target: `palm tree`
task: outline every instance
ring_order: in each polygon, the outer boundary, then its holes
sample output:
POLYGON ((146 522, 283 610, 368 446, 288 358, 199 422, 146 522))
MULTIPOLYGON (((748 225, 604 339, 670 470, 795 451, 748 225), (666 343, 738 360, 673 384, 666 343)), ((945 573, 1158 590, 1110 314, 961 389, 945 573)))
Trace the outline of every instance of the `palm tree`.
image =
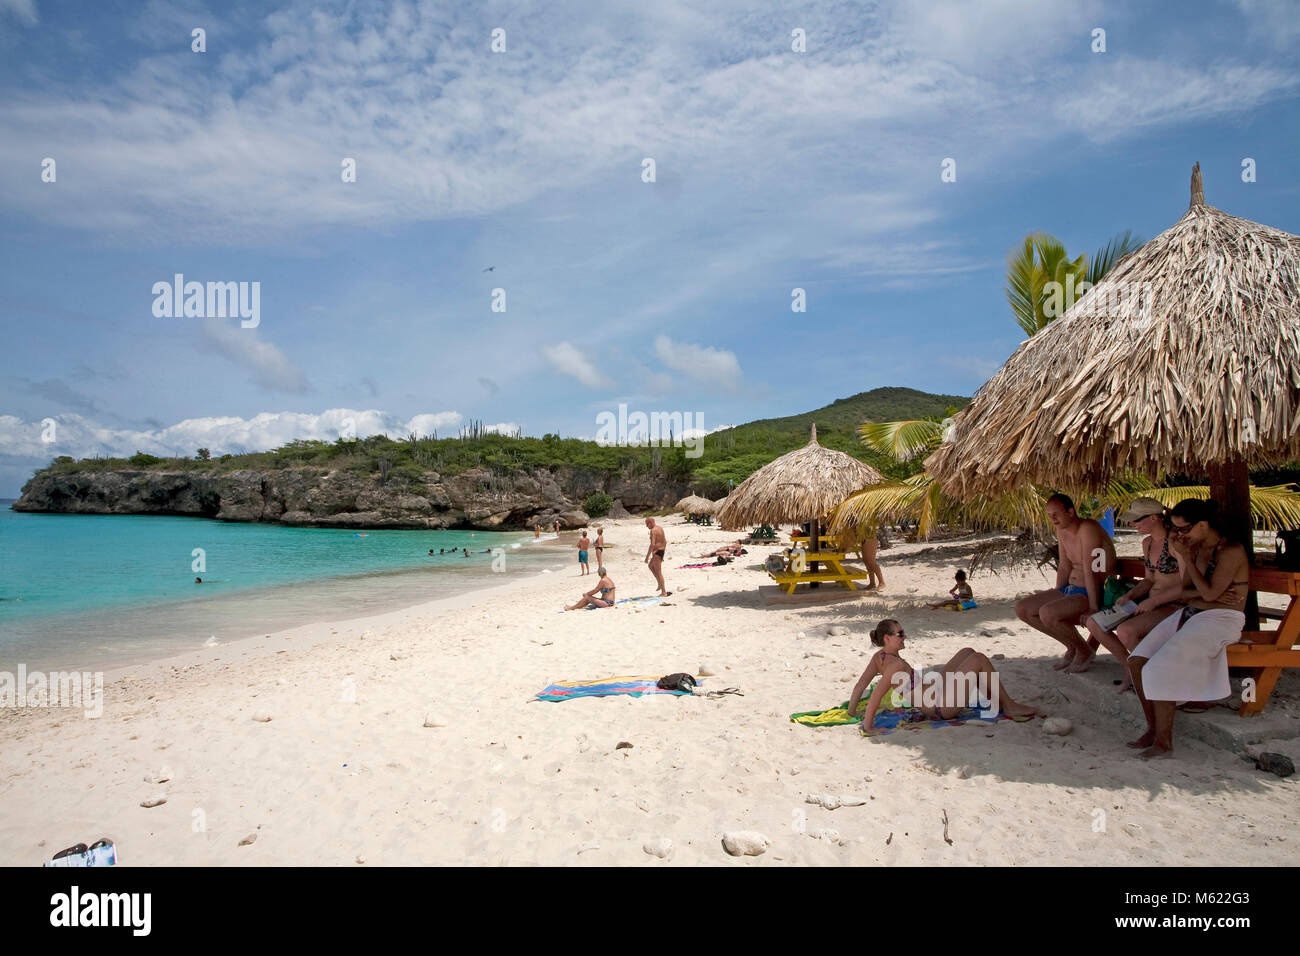
MULTIPOLYGON (((940 524, 976 529, 1018 531, 1029 527, 1045 533, 1049 528, 1042 505, 1049 491, 1032 485, 991 498, 976 498, 964 503, 947 496, 929 474, 921 472, 907 478, 871 486, 848 497, 831 516, 832 532, 861 531, 907 518, 918 522, 918 536, 925 538, 940 524)), ((941 443, 945 424, 928 419, 864 424, 858 428, 864 444, 905 464, 926 456, 941 443)), ((1138 496, 1153 496, 1168 508, 1185 498, 1209 498, 1209 486, 1161 487, 1141 476, 1125 476, 1111 481, 1097 495, 1096 514, 1112 507, 1118 514, 1138 496)), ((1254 526, 1266 530, 1300 526, 1300 495, 1291 484, 1271 486, 1250 486, 1250 500, 1254 526)), ((1093 498, 1093 494, 1080 489, 1063 489, 1082 505, 1093 498)))
POLYGON ((1115 236, 1090 259, 1084 253, 1071 260, 1060 240, 1044 232, 1030 234, 1008 258, 1006 294, 1017 323, 1030 336, 1038 332, 1108 273, 1118 261, 1141 246, 1142 240, 1128 231, 1115 236))

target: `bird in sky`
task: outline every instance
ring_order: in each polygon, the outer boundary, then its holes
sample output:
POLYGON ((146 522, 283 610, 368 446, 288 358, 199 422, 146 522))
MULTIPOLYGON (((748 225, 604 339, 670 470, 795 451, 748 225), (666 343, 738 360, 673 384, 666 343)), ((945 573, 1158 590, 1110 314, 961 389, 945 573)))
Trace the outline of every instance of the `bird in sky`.
POLYGON ((495 266, 490 266, 482 270, 482 272, 489 272, 494 271, 495 266))

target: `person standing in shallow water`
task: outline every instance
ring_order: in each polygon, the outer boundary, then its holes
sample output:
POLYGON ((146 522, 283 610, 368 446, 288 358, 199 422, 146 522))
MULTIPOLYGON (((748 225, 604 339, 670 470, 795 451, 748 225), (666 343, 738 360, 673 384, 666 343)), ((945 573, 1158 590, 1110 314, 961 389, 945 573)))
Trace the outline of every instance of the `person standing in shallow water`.
POLYGON ((590 572, 588 560, 588 553, 591 543, 586 530, 584 529, 577 544, 578 552, 578 559, 581 571, 579 576, 584 576, 590 572))
POLYGON ((649 530, 650 542, 645 561, 648 565, 658 584, 660 596, 668 596, 672 593, 667 591, 662 571, 662 565, 666 552, 666 535, 662 527, 658 526, 653 518, 648 518, 644 521, 649 530))

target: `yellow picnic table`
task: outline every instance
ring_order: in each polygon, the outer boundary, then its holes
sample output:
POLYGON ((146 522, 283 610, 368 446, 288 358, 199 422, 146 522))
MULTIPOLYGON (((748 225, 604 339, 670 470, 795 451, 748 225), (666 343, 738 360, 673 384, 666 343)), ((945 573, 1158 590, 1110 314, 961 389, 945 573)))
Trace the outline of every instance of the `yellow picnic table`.
POLYGON ((847 556, 844 552, 832 551, 819 551, 804 553, 807 564, 811 566, 814 562, 827 565, 827 570, 814 570, 805 569, 801 574, 793 571, 768 572, 784 593, 793 594, 796 586, 801 583, 824 582, 833 582, 851 590, 858 590, 853 581, 868 578, 867 572, 854 566, 847 566, 843 563, 847 556))

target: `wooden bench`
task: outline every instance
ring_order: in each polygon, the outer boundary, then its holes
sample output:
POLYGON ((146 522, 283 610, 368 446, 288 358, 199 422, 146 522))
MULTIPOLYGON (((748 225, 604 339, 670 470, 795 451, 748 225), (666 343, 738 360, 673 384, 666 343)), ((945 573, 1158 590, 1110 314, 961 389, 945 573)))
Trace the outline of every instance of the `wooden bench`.
MULTIPOLYGON (((1252 567, 1250 574, 1250 590, 1258 594, 1276 594, 1290 597, 1285 609, 1260 607, 1261 620, 1279 620, 1279 626, 1274 630, 1242 630, 1242 641, 1227 646, 1227 666, 1248 669, 1255 683, 1254 701, 1243 701, 1237 713, 1243 716, 1262 712, 1284 667, 1300 667, 1300 649, 1295 646, 1300 640, 1300 572, 1286 571, 1271 567, 1252 567)), ((1145 566, 1141 558, 1124 558, 1118 560, 1117 571, 1123 576, 1141 579, 1145 573, 1145 566)))

